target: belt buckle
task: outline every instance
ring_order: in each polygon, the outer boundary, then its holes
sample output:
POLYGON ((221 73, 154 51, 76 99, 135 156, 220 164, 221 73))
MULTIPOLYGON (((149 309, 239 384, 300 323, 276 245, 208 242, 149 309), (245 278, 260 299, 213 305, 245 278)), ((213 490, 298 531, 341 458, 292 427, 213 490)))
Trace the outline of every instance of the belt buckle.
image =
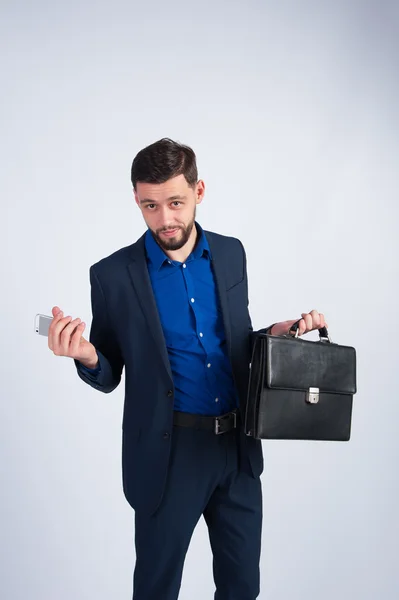
POLYGON ((228 418, 232 415, 234 419, 234 423, 233 428, 236 428, 237 420, 237 413, 235 412, 231 412, 224 415, 217 417, 215 417, 215 434, 218 435, 225 433, 228 430, 221 431, 220 428, 220 424, 221 420, 229 419, 228 418))

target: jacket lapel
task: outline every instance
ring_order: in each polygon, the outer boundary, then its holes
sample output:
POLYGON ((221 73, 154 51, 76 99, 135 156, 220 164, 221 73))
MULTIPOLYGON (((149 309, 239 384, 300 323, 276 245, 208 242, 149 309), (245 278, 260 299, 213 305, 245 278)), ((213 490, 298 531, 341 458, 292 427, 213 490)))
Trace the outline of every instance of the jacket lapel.
POLYGON ((224 274, 228 266, 224 264, 225 253, 219 242, 218 238, 211 232, 205 230, 205 234, 208 241, 212 257, 212 266, 219 298, 223 321, 227 344, 228 354, 231 360, 231 335, 230 318, 227 295, 227 289, 225 276, 224 274))
POLYGON ((163 362, 170 378, 173 379, 165 340, 158 310, 152 288, 151 282, 148 271, 145 252, 144 235, 132 246, 132 253, 133 259, 127 266, 132 283, 134 288, 142 311, 146 319, 149 331, 153 338, 156 347, 160 353, 163 362))

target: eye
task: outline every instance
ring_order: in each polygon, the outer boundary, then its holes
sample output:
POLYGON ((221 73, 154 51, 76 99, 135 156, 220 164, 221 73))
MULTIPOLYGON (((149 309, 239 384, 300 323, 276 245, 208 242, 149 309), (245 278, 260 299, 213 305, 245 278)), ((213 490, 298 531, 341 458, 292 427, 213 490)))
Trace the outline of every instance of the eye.
POLYGON ((154 204, 149 204, 145 207, 148 209, 152 210, 151 206, 152 207, 157 206, 154 204))
POLYGON ((182 203, 179 201, 173 201, 173 203, 172 204, 176 206, 176 205, 180 205, 182 203))

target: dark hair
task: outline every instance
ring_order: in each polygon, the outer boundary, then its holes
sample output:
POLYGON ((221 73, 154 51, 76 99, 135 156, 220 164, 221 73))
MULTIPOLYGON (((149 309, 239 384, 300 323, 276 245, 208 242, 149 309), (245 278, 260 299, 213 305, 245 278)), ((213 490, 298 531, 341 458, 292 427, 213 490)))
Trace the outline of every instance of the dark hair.
POLYGON ((196 156, 193 150, 189 147, 174 141, 168 138, 163 138, 148 146, 138 152, 133 161, 131 169, 131 180, 135 191, 137 182, 156 183, 163 183, 173 177, 183 174, 189 186, 194 187, 198 179, 198 175, 196 163, 196 156))

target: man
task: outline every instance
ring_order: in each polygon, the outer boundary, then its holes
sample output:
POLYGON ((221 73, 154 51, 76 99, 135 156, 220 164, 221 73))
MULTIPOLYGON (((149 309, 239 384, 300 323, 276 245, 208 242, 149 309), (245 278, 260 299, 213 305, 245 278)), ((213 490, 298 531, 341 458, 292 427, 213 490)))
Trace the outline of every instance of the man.
MULTIPOLYGON (((137 242, 113 253, 90 267, 91 297, 93 317, 89 341, 82 336, 85 324, 54 307, 48 345, 54 354, 73 358, 80 378, 101 392, 109 393, 118 386, 125 366, 125 397, 123 417, 123 485, 126 498, 135 511, 135 537, 136 555, 133 600, 174 600, 178 598, 184 561, 194 527, 203 514, 208 528, 212 551, 216 600, 254 600, 259 594, 259 569, 262 517, 261 475, 263 468, 261 442, 244 435, 243 424, 251 356, 251 321, 248 310, 248 294, 245 251, 239 240, 203 230, 195 219, 197 206, 204 198, 205 184, 198 178, 195 155, 192 149, 168 139, 161 139, 140 151, 133 161, 131 175, 135 199, 149 229, 137 242)), ((323 315, 314 310, 301 315, 299 335, 326 325, 323 315)), ((286 335, 296 318, 266 328, 274 335, 286 335)))

